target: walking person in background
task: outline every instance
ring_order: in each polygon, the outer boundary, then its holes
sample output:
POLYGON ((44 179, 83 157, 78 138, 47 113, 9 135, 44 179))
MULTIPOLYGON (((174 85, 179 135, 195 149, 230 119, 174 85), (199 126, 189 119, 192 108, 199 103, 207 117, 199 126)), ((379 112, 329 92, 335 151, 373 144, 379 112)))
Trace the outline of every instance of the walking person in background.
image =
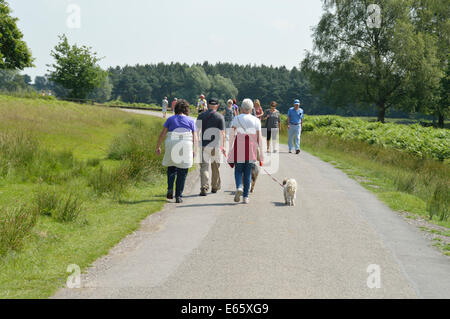
POLYGON ((175 97, 173 101, 172 102, 171 107, 171 111, 174 112, 175 112, 175 106, 178 100, 176 97, 175 97))
POLYGON ((233 101, 233 105, 234 115, 237 116, 240 114, 238 105, 237 104, 237 100, 235 99, 231 100, 233 101))
POLYGON ((162 108, 163 118, 166 118, 167 112, 167 111, 169 104, 167 97, 164 97, 163 101, 162 102, 162 108))
POLYGON ((252 113, 252 115, 256 116, 261 122, 262 118, 264 112, 261 106, 259 99, 256 99, 254 102, 254 107, 252 113))
POLYGON ((168 184, 167 199, 172 200, 174 195, 174 184, 176 179, 176 191, 175 193, 176 203, 182 203, 183 192, 188 171, 193 165, 193 160, 196 155, 198 142, 195 123, 189 116, 190 109, 187 101, 180 99, 174 107, 175 115, 170 117, 165 123, 156 146, 156 154, 161 155, 161 143, 165 138, 165 152, 163 162, 163 166, 167 167, 167 182, 168 184), (183 150, 181 156, 179 150, 183 150))
POLYGON ((249 196, 251 181, 251 175, 253 167, 258 160, 261 167, 263 163, 261 124, 259 119, 251 115, 254 105, 251 99, 246 99, 242 102, 241 109, 242 114, 234 118, 232 122, 232 132, 230 140, 230 150, 228 161, 235 169, 235 174, 236 192, 234 200, 236 203, 240 202, 240 199, 243 194, 243 203, 249 204, 249 196))
POLYGON ((295 148, 296 154, 300 154, 301 151, 300 148, 301 135, 303 123, 304 113, 303 109, 300 108, 300 100, 296 99, 294 102, 294 107, 290 108, 288 112, 288 117, 287 121, 288 127, 288 139, 289 153, 292 153, 294 146, 295 141, 295 148))
POLYGON ((211 185, 212 193, 216 193, 221 189, 220 166, 221 153, 220 149, 225 145, 225 124, 224 117, 217 111, 219 107, 219 100, 213 97, 209 102, 209 110, 201 113, 198 117, 198 121, 201 121, 201 136, 200 138, 202 147, 201 154, 200 174, 201 180, 201 191, 200 196, 206 196, 211 185), (210 186, 209 173, 210 165, 212 173, 210 186))
POLYGON ((270 144, 272 139, 273 143, 273 150, 276 154, 277 150, 275 146, 277 144, 275 143, 278 139, 279 134, 281 127, 281 120, 280 113, 277 109, 277 102, 273 101, 271 104, 271 108, 264 113, 263 118, 265 122, 266 133, 267 145, 267 152, 270 153, 270 144))
POLYGON ((197 110, 198 114, 200 114, 208 110, 208 105, 204 95, 202 94, 199 99, 197 105, 197 110))
POLYGON ((231 99, 227 101, 227 105, 225 109, 222 114, 224 116, 226 133, 227 141, 229 138, 230 131, 231 127, 231 124, 235 116, 235 112, 233 106, 233 102, 231 99))

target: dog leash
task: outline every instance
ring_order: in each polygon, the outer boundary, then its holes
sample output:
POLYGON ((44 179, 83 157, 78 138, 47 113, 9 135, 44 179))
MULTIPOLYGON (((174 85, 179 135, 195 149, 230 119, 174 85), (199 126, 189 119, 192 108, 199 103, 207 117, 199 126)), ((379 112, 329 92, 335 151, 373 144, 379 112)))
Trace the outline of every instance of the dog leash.
MULTIPOLYGON (((262 166, 261 167, 268 176, 271 177, 272 180, 276 183, 283 188, 284 188, 284 185, 281 183, 271 174, 262 166)), ((227 155, 225 150, 222 146, 221 148, 222 152, 225 157, 226 159, 227 157, 227 155)))
POLYGON ((278 180, 263 167, 261 167, 265 172, 266 174, 270 176, 272 180, 278 184, 283 188, 284 188, 284 185, 283 184, 278 181, 280 180, 278 180))

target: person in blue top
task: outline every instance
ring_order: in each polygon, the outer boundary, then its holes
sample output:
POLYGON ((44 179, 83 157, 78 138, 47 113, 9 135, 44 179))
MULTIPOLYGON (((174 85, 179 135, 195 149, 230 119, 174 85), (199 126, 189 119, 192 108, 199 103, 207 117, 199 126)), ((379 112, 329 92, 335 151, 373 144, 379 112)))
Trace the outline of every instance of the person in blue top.
POLYGON ((296 154, 300 154, 300 142, 303 123, 304 116, 304 112, 302 108, 300 108, 300 100, 296 99, 294 102, 294 107, 290 108, 288 112, 288 118, 287 122, 288 128, 288 139, 289 153, 292 153, 295 141, 295 146, 296 154))

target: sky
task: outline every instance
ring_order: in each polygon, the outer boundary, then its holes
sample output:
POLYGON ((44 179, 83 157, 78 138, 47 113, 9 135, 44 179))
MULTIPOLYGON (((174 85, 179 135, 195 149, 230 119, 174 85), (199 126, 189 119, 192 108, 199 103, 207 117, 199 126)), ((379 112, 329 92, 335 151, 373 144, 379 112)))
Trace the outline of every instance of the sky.
POLYGON ((68 0, 8 0, 14 16, 19 18, 18 25, 22 31, 26 42, 33 54, 35 67, 26 69, 22 72, 33 77, 47 73, 47 64, 53 63, 50 52, 58 41, 58 35, 66 34, 70 43, 89 46, 100 56, 105 58, 99 64, 104 68, 129 65, 178 62, 192 64, 207 61, 211 63, 222 62, 293 67, 299 65, 305 54, 305 50, 312 50, 312 27, 318 23, 322 12, 322 2, 317 0, 68 0))

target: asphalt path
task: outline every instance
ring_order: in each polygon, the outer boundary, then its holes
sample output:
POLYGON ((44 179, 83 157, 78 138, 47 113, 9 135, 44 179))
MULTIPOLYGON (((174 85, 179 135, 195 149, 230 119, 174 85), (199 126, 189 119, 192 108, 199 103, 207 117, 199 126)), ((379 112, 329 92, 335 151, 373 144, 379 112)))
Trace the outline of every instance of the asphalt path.
MULTIPOLYGON (((183 204, 168 203, 163 210, 148 217, 139 230, 126 238, 104 257, 97 260, 82 278, 80 289, 61 289, 53 298, 450 298, 450 259, 435 249, 421 231, 384 205, 375 196, 338 169, 305 152, 298 155, 288 154, 286 146, 281 146, 280 152, 267 158, 266 169, 274 171, 273 177, 281 181, 284 177, 295 178, 298 183, 296 207, 284 206, 283 189, 263 172, 258 179, 255 192, 250 198, 250 205, 233 203, 234 183, 233 170, 225 164, 221 166, 222 188, 220 192, 203 198, 198 196, 200 190, 198 170, 189 175, 183 204)), ((137 113, 160 116, 158 112, 132 111, 137 113)))

